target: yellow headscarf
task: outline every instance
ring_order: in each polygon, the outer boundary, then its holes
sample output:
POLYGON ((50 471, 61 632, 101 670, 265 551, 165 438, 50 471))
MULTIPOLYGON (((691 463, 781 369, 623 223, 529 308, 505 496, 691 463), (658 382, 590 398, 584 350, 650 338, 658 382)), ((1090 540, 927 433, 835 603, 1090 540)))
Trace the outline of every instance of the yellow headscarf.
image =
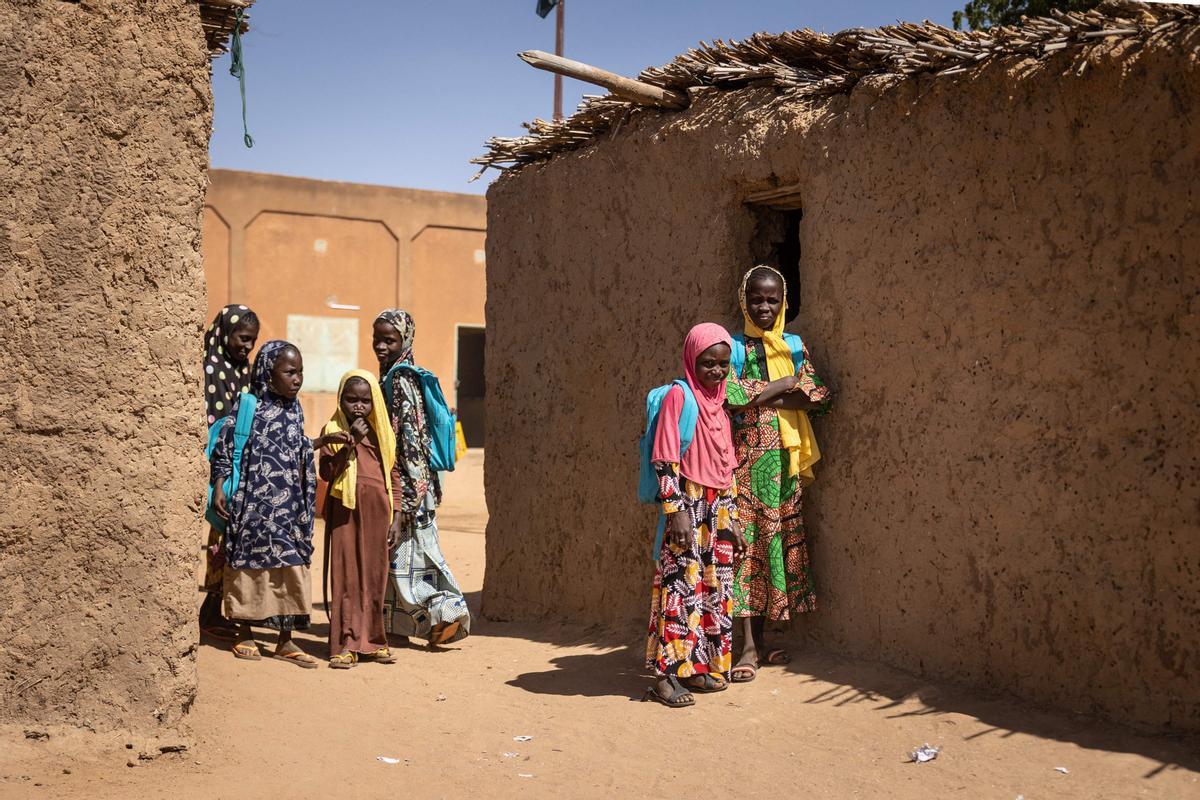
MULTIPOLYGON (((374 375, 364 370, 356 369, 349 371, 342 376, 338 389, 336 411, 324 431, 328 434, 350 431, 350 423, 341 408, 340 402, 347 383, 351 378, 358 378, 367 382, 370 387, 373 407, 366 419, 376 436, 382 462, 390 509, 392 510, 392 494, 391 473, 396 461, 396 441, 379 384, 374 375)), ((339 499, 345 508, 354 510, 356 502, 355 495, 357 475, 356 459, 352 451, 346 469, 333 481, 330 492, 332 496, 339 499)), ((345 445, 336 444, 329 446, 335 454, 345 445)))
MULTIPOLYGON (((786 282, 782 274, 769 266, 759 265, 746 272, 741 283, 740 302, 744 317, 744 332, 747 337, 762 339, 766 353, 768 377, 772 381, 796 374, 791 349, 783 337, 786 307, 786 282), (747 284, 752 273, 761 269, 769 270, 777 276, 783 290, 783 301, 779 312, 770 330, 763 330, 754 323, 747 311, 746 302, 747 284)), ((802 485, 809 485, 815 478, 811 467, 820 459, 820 453, 807 412, 802 410, 777 409, 782 445, 789 452, 788 475, 797 475, 802 485)))

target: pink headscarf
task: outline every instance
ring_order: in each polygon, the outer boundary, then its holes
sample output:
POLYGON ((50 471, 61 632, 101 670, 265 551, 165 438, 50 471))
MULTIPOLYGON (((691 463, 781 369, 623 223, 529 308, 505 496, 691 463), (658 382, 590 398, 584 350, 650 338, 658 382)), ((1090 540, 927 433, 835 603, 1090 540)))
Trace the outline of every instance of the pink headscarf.
MULTIPOLYGON (((685 376, 700 409, 694 437, 680 464, 680 474, 692 481, 711 488, 722 489, 732 484, 735 461, 730 420, 724 408, 726 385, 724 381, 712 389, 705 388, 696 377, 695 363, 698 356, 711 346, 720 343, 732 346, 731 336, 722 326, 712 323, 701 323, 692 328, 685 339, 683 359, 685 376)), ((663 436, 657 436, 652 456, 653 461, 675 462, 679 460, 678 416, 681 405, 670 414, 667 406, 674 406, 669 395, 664 400, 659 426, 663 436)))

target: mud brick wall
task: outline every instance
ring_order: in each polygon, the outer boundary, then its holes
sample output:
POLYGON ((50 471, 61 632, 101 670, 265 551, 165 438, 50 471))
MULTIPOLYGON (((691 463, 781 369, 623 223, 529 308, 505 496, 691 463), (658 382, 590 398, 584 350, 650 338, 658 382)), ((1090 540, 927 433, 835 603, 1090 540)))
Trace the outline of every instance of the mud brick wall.
POLYGON ((802 304, 796 323, 837 400, 832 415, 815 423, 824 456, 805 504, 820 608, 810 623, 828 647, 928 675, 1007 691, 1040 702, 1165 728, 1200 728, 1200 291, 1200 147, 1200 71, 1187 51, 1128 45, 1092 50, 1086 70, 1073 56, 999 64, 956 78, 873 79, 823 103, 766 108, 769 90, 700 95, 686 113, 638 115, 616 135, 498 180, 488 193, 488 533, 484 613, 497 618, 545 617, 643 630, 649 595, 653 512, 636 504, 636 450, 646 390, 679 374, 682 335, 696 321, 738 322, 735 287, 761 245, 760 214, 743 202, 750 191, 800 183, 802 304))
POLYGON ((180 0, 58 2, 50 0, 14 0, 0 4, 0 253, 0 459, 5 487, 0 514, 0 720, 151 732, 178 724, 196 694, 194 659, 198 507, 203 478, 199 353, 204 294, 199 239, 211 117, 208 56, 196 4, 180 0))

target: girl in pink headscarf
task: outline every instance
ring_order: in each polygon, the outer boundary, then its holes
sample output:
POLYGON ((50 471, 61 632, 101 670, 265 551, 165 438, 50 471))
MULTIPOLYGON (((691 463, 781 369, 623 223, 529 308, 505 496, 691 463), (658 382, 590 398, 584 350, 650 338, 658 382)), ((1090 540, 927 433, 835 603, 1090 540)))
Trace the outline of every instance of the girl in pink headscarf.
POLYGON ((661 402, 651 458, 659 479, 659 496, 666 519, 666 533, 657 556, 647 648, 647 663, 659 679, 647 696, 673 708, 694 704, 693 692, 720 692, 729 686, 726 676, 731 666, 732 608, 732 585, 735 554, 743 552, 746 544, 736 524, 735 454, 730 421, 724 406, 731 349, 731 336, 720 325, 705 322, 691 329, 684 344, 684 373, 699 410, 694 437, 681 458, 679 420, 684 404, 684 389, 676 384, 661 402))

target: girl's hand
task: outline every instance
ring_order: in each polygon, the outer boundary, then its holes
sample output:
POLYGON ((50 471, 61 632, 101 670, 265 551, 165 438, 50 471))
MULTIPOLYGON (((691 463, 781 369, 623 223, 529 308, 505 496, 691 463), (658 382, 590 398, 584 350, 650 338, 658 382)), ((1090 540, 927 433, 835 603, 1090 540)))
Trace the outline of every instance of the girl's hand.
POLYGON ((749 405, 755 407, 773 406, 778 407, 778 402, 781 398, 793 393, 800 387, 800 381, 797 376, 791 375, 772 381, 754 398, 750 401, 749 405))
POLYGON ((748 545, 743 532, 742 527, 739 522, 734 521, 732 529, 734 540, 734 556, 738 559, 744 558, 748 550, 748 545))
POLYGON ((668 514, 667 523, 667 529, 669 533, 671 546, 680 550, 688 550, 693 536, 693 531, 688 512, 679 511, 668 514))
POLYGON ((393 515, 393 519, 388 531, 387 540, 387 545, 390 552, 400 542, 403 532, 403 517, 401 512, 397 511, 393 515))
POLYGON ((228 520, 229 516, 227 505, 227 499, 223 487, 224 480, 219 480, 214 488, 213 499, 213 506, 218 516, 222 519, 228 520))
POLYGON ((354 420, 351 425, 350 432, 354 442, 360 441, 368 435, 370 429, 367 420, 361 417, 354 420))
POLYGON ((313 446, 316 451, 326 446, 333 445, 347 445, 353 443, 353 439, 348 432, 339 432, 335 433, 322 435, 313 440, 313 446))

